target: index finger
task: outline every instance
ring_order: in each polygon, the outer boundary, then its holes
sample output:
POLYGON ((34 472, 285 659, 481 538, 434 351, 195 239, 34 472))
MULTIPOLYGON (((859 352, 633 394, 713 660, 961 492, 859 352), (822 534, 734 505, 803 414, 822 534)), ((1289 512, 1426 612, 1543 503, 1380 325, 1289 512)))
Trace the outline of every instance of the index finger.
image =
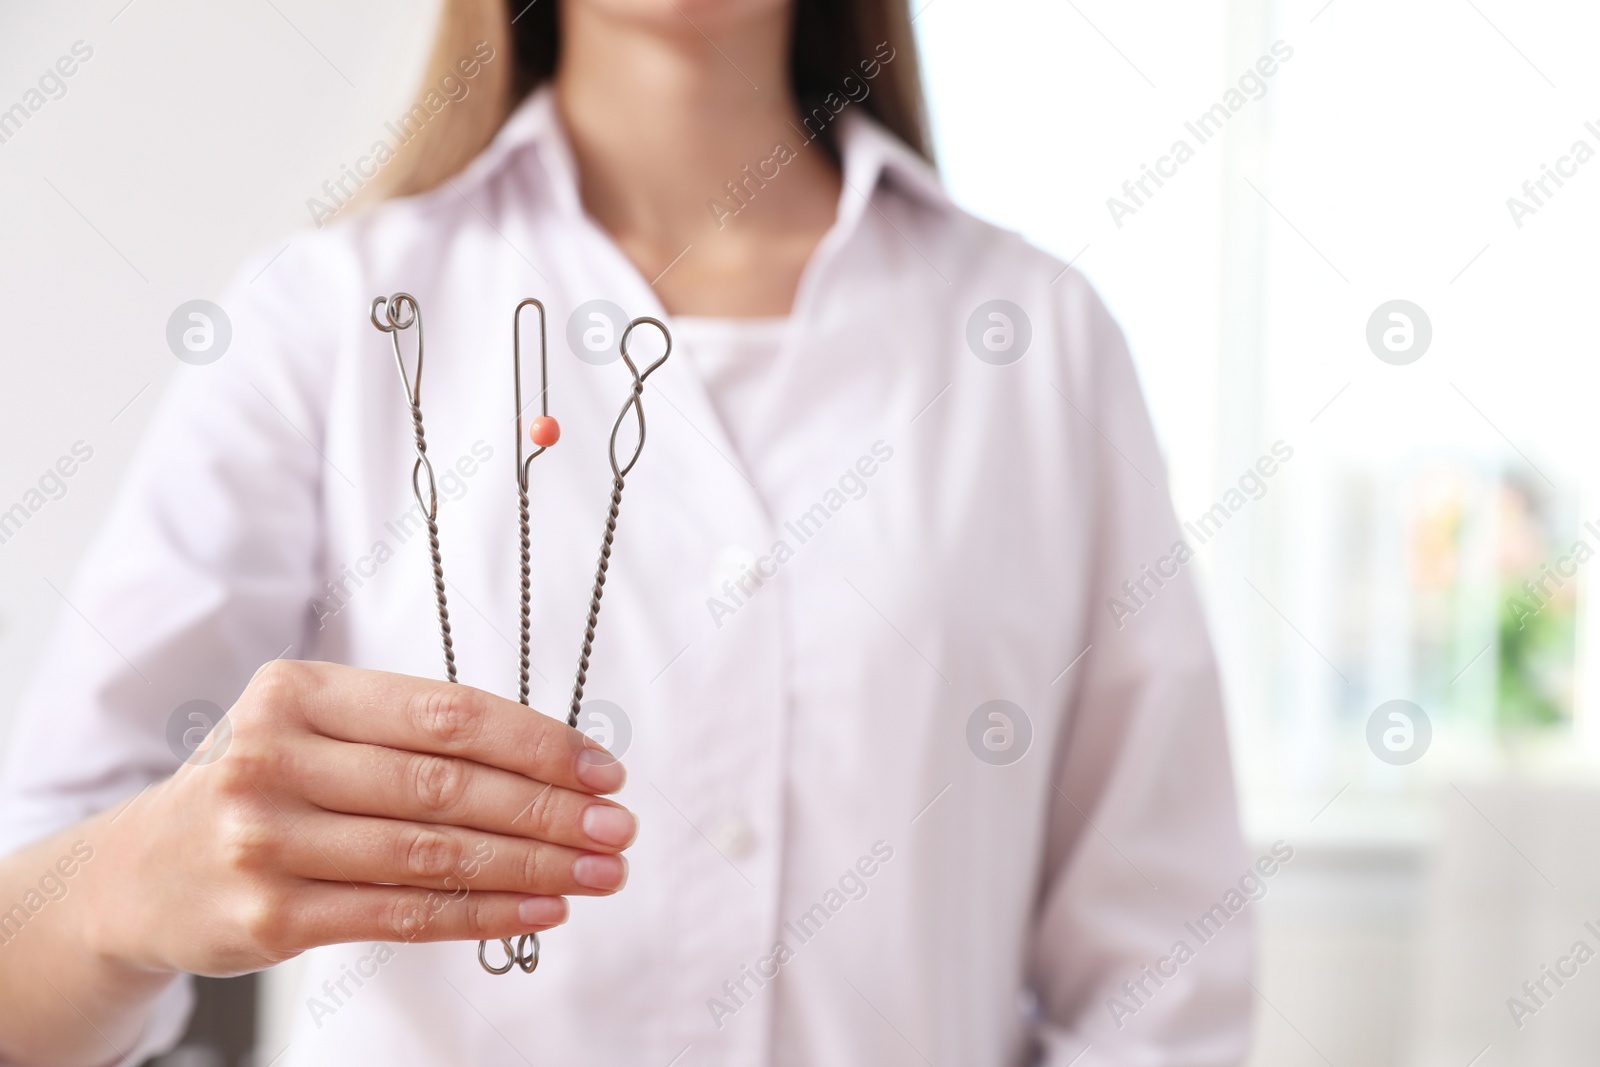
POLYGON ((310 729, 333 739, 461 758, 511 771, 547 783, 592 794, 611 793, 621 788, 626 776, 622 765, 601 745, 566 724, 520 704, 468 686, 328 663, 278 660, 262 669, 251 686, 265 688, 267 700, 296 708, 310 729))

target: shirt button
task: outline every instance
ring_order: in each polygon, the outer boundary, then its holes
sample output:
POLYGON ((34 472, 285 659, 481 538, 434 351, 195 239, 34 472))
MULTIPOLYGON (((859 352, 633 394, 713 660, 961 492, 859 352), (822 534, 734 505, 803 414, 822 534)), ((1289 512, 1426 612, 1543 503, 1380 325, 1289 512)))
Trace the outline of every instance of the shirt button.
POLYGON ((716 849, 730 859, 738 860, 747 857, 755 850, 756 840, 754 829, 742 818, 730 815, 722 818, 716 823, 708 836, 716 849))

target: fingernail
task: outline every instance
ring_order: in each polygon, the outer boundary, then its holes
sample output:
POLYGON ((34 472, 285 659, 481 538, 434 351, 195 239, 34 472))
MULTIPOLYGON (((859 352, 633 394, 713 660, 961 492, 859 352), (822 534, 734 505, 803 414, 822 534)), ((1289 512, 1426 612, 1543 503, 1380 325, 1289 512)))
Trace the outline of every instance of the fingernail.
POLYGON ((625 883, 627 872, 626 862, 620 857, 604 855, 584 855, 573 863, 573 877, 576 882, 588 888, 607 891, 619 889, 625 883))
POLYGON ((534 926, 551 926, 560 924, 566 921, 568 914, 568 903, 564 897, 529 897, 520 902, 518 909, 518 921, 534 926))
POLYGON ((587 748, 578 755, 576 775, 580 782, 592 789, 603 792, 611 792, 621 788, 626 778, 626 773, 620 762, 613 756, 602 749, 593 749, 587 748))
POLYGON ((582 828, 591 839, 600 844, 620 848, 628 846, 636 836, 638 825, 636 817, 626 809, 606 804, 593 804, 586 808, 582 817, 582 828))

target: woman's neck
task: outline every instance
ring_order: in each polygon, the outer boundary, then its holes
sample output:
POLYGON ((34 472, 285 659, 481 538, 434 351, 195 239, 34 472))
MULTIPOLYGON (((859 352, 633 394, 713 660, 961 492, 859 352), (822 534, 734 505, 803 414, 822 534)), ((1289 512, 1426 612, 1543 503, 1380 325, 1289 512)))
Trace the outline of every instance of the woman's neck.
POLYGON ((656 288, 668 311, 737 316, 787 314, 802 267, 834 217, 840 180, 830 157, 798 137, 798 110, 787 82, 788 10, 784 8, 719 24, 672 12, 666 25, 608 16, 600 4, 578 0, 562 7, 562 58, 555 80, 557 103, 577 160, 583 204, 656 288), (776 170, 776 178, 750 181, 749 173, 776 170), (780 143, 792 158, 771 162, 780 143))

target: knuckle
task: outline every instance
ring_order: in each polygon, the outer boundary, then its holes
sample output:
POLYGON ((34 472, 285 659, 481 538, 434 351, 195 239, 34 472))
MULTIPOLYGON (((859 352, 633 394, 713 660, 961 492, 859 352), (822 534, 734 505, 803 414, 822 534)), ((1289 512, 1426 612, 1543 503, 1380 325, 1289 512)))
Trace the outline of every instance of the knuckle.
POLYGON ((416 827, 404 832, 401 843, 404 869, 411 877, 431 881, 443 879, 452 873, 460 859, 461 848, 448 834, 423 827, 416 827))
POLYGON ((531 845, 526 849, 522 861, 522 880, 524 886, 536 888, 542 886, 549 878, 551 865, 546 850, 538 845, 531 845))
POLYGON ((481 735, 488 709, 482 695, 475 690, 460 686, 448 686, 432 690, 421 703, 418 713, 418 725, 424 736, 441 746, 453 749, 469 744, 481 735))
POLYGON ((259 668, 249 685, 255 706, 269 711, 298 702, 304 693, 309 681, 309 667, 298 661, 278 659, 267 662, 259 668))
POLYGON ((201 781, 215 793, 227 797, 240 797, 252 791, 254 779, 253 757, 249 754, 236 749, 227 754, 230 758, 219 761, 207 769, 207 773, 201 781))
POLYGON ((396 897, 386 905, 385 925, 397 935, 397 939, 407 941, 415 939, 421 932, 426 923, 426 911, 421 904, 421 897, 407 893, 396 897))
POLYGON ((472 937, 480 938, 486 935, 494 928, 495 920, 493 902, 482 895, 472 895, 461 902, 462 920, 467 933, 472 937))
POLYGON ((459 761, 450 758, 427 754, 416 754, 411 759, 409 774, 412 790, 424 811, 431 815, 440 816, 456 810, 464 798, 467 786, 466 766, 459 761))
POLYGON ((532 833, 547 840, 553 832, 556 819, 556 807, 554 801, 555 792, 553 786, 546 784, 538 792, 524 810, 523 817, 532 833))
POLYGON ((530 757, 534 767, 543 773, 573 774, 573 763, 582 749, 581 734, 562 723, 542 717, 534 717, 533 750, 530 757))
POLYGON ((400 893, 386 905, 385 924, 395 933, 398 940, 413 941, 424 936, 435 918, 441 901, 437 893, 425 892, 400 893))
POLYGON ((273 780, 278 761, 271 749, 255 744, 234 743, 222 758, 207 767, 206 782, 224 796, 237 797, 252 796, 256 791, 258 782, 273 780))
POLYGON ((557 732, 551 723, 537 722, 532 741, 530 754, 531 766, 535 768, 555 767, 564 754, 556 751, 557 745, 553 742, 557 732))
POLYGON ((242 934, 253 946, 269 952, 285 949, 293 944, 294 909, 290 907, 283 893, 269 888, 259 888, 248 894, 239 907, 237 920, 242 934))
POLYGON ((254 812, 244 809, 236 809, 223 816, 217 838, 221 862, 227 870, 237 873, 253 873, 270 870, 276 865, 281 853, 279 836, 273 827, 255 816, 254 812))

